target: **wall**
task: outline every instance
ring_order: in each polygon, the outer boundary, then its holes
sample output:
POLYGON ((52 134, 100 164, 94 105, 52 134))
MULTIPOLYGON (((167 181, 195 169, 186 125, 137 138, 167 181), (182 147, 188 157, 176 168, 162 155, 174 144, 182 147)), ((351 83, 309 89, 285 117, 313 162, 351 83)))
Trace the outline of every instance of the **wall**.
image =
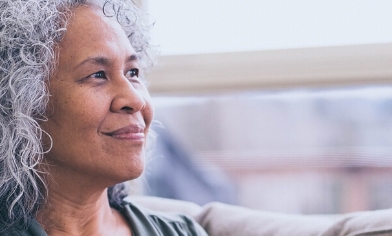
POLYGON ((261 50, 306 47, 319 47, 345 45, 384 43, 392 42, 392 15, 389 11, 392 7, 392 2, 387 0, 315 0, 311 1, 305 0, 247 0, 243 1, 233 0, 173 0, 169 1, 155 0, 148 0, 147 9, 156 22, 153 31, 153 38, 156 44, 161 46, 162 55, 209 53, 243 51, 256 51, 261 50))

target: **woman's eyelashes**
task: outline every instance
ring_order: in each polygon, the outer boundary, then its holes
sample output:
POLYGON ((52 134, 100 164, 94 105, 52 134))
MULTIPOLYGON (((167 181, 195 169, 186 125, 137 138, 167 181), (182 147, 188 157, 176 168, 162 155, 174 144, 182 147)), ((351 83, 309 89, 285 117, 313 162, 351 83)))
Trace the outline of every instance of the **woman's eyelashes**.
POLYGON ((97 72, 89 76, 90 77, 103 79, 107 79, 106 75, 104 71, 101 71, 97 72))
POLYGON ((130 70, 129 70, 126 75, 127 78, 130 78, 139 77, 139 69, 135 68, 134 68, 130 70))
MULTIPOLYGON (((105 71, 99 71, 89 75, 81 80, 79 81, 82 82, 92 79, 107 80, 109 79, 105 71)), ((132 81, 138 80, 139 76, 139 70, 138 68, 134 68, 127 71, 126 72, 124 76, 129 80, 132 81)))

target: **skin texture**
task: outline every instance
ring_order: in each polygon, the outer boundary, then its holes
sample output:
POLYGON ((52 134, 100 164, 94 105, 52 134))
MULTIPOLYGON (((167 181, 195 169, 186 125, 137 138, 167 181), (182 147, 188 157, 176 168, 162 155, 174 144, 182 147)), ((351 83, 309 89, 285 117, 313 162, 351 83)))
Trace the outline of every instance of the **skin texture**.
MULTIPOLYGON (((59 53, 59 64, 48 84, 51 95, 47 112, 48 120, 40 125, 52 137, 53 143, 52 149, 45 156, 44 168, 49 174, 47 178, 49 191, 47 203, 39 213, 38 220, 49 235, 131 235, 129 226, 119 213, 109 207, 106 188, 117 183, 136 178, 142 173, 144 166, 143 157, 145 141, 153 115, 153 110, 148 92, 145 86, 137 76, 138 62, 135 52, 121 27, 114 18, 105 17, 100 9, 84 6, 76 9, 65 34, 57 49, 59 53)), ((50 140, 46 139, 44 143, 48 144, 50 140)))

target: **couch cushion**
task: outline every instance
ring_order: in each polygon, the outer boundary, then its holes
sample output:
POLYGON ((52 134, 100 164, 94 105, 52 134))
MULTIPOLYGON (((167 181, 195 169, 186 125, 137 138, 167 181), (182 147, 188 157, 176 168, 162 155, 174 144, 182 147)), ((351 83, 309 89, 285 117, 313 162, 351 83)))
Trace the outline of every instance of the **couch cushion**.
POLYGON ((241 207, 228 205, 220 203, 211 203, 203 207, 196 219, 210 235, 219 236, 236 236, 240 235, 255 236, 271 236, 275 235, 280 236, 305 236, 318 235, 322 232, 330 227, 337 218, 336 216, 328 216, 314 215, 310 216, 302 215, 286 214, 269 212, 265 211, 253 210, 241 207))
POLYGON ((278 213, 256 210, 252 210, 247 208, 219 203, 211 203, 201 207, 193 203, 183 201, 152 197, 138 197, 132 196, 131 200, 151 209, 166 212, 175 212, 189 215, 197 220, 207 232, 211 236, 273 236, 349 236, 392 236, 392 209, 388 210, 369 211, 338 215, 301 215, 278 213))
POLYGON ((387 236, 392 236, 392 208, 387 210, 368 211, 362 212, 358 212, 347 214, 342 215, 331 227, 321 234, 323 236, 347 236, 345 235, 354 236, 360 235, 363 236, 374 236, 378 235, 387 236))

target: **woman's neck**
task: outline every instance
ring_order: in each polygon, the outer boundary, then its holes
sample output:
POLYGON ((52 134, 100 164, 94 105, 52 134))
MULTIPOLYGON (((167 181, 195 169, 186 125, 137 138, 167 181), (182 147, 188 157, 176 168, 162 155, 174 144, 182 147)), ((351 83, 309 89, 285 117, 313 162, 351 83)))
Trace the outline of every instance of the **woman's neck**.
POLYGON ((107 192, 107 183, 91 176, 73 172, 68 172, 63 169, 56 169, 57 165, 46 165, 47 172, 52 174, 44 176, 46 180, 48 193, 44 203, 37 216, 37 220, 49 236, 65 235, 69 236, 88 235, 131 235, 130 225, 124 217, 116 210, 110 207, 107 192))
POLYGON ((37 219, 49 236, 50 235, 103 235, 107 232, 113 232, 116 227, 116 219, 114 210, 109 206, 106 190, 89 197, 78 196, 80 193, 73 196, 51 189, 45 204, 38 214, 37 219))
POLYGON ((125 218, 116 210, 110 207, 106 189, 92 193, 88 193, 79 189, 61 189, 57 187, 53 188, 49 187, 49 193, 44 205, 37 215, 37 220, 49 236, 60 236, 65 235, 69 236, 88 235, 131 235, 130 227, 125 218))

